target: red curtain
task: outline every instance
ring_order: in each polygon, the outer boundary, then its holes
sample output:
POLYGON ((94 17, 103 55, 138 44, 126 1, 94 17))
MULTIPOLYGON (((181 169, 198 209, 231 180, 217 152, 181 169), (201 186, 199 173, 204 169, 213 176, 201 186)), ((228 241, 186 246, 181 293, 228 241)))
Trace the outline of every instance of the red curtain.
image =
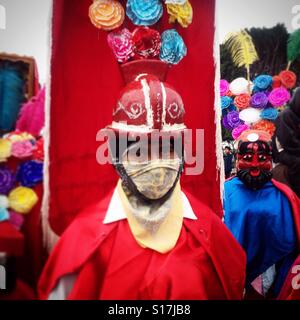
MULTIPOLYGON (((54 0, 53 15, 51 77, 50 144, 50 223, 55 232, 60 234, 72 220, 77 213, 86 206, 101 199, 116 183, 118 177, 110 165, 101 166, 96 163, 96 151, 100 144, 96 140, 96 132, 112 122, 112 111, 118 93, 123 86, 120 69, 107 44, 107 32, 97 30, 89 21, 88 9, 93 0, 54 0)), ((182 96, 186 109, 186 124, 189 128, 205 130, 205 166, 203 174, 196 176, 183 176, 182 185, 221 215, 219 178, 216 164, 214 94, 214 85, 215 69, 213 55, 215 0, 190 0, 194 10, 193 24, 186 29, 168 24, 168 15, 165 9, 163 20, 153 27, 161 31, 175 27, 187 43, 188 55, 181 63, 170 70, 167 81, 175 87, 182 96)), ((126 18, 125 26, 132 31, 134 27, 126 18)), ((121 1, 125 7, 126 1, 121 1)))

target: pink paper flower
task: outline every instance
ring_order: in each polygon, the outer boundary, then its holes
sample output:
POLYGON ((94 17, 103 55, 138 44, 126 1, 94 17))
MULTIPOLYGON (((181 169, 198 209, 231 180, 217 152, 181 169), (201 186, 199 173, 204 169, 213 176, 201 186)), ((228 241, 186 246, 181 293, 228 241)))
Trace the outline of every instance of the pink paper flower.
POLYGON ((285 105, 291 98, 291 96, 288 90, 283 87, 279 87, 281 88, 276 88, 272 90, 268 98, 269 98, 269 102, 275 107, 279 107, 285 105))
POLYGON ((109 46, 110 46, 115 56, 119 62, 123 63, 130 59, 133 55, 133 45, 132 36, 129 30, 125 28, 119 31, 109 33, 107 38, 109 46))
POLYGON ((15 226, 18 230, 20 230, 24 222, 24 216, 15 212, 10 210, 9 213, 10 214, 9 219, 10 223, 15 226))
POLYGON ((236 140, 242 133, 243 132, 251 128, 249 126, 245 124, 242 124, 237 127, 233 129, 232 134, 233 139, 236 140))
POLYGON ((15 141, 12 145, 12 156, 17 157, 15 158, 23 159, 29 157, 33 154, 34 148, 33 144, 28 140, 24 140, 26 141, 15 141))
POLYGON ((229 90, 229 84, 227 80, 223 79, 221 79, 220 82, 220 92, 221 96, 226 96, 228 94, 229 90))

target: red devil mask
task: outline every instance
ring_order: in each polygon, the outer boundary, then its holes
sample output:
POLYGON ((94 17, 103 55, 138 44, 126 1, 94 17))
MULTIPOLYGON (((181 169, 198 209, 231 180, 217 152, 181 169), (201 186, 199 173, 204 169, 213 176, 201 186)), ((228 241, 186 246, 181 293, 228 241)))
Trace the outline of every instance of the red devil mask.
POLYGON ((239 140, 238 148, 237 161, 237 175, 244 184, 251 189, 256 190, 262 188, 267 182, 271 180, 272 176, 271 169, 272 171, 272 153, 269 136, 261 135, 259 131, 250 131, 250 130, 243 134, 239 140))

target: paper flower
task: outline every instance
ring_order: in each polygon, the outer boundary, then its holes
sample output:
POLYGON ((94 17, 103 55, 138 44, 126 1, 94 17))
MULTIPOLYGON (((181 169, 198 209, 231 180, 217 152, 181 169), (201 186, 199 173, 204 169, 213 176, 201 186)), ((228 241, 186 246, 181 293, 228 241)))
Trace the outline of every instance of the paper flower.
POLYGON ((167 11, 170 16, 169 19, 169 23, 174 23, 177 21, 182 27, 186 28, 192 23, 193 17, 193 10, 191 5, 189 1, 188 0, 183 4, 167 4, 167 11))
POLYGON ((5 161, 11 156, 11 152, 12 144, 9 140, 5 139, 0 139, 0 162, 4 162, 5 161))
POLYGON ((263 119, 271 120, 275 120, 278 116, 279 113, 277 109, 273 108, 267 108, 265 109, 261 112, 260 118, 261 117, 263 119))
POLYGON ((5 194, 9 193, 14 186, 16 179, 15 181, 15 176, 13 172, 10 170, 6 168, 0 168, 0 192, 1 194, 5 194))
POLYGON ((294 88, 296 84, 297 78, 295 73, 291 71, 285 70, 280 72, 279 77, 283 86, 288 89, 292 89, 294 88))
POLYGON ((19 230, 20 230, 22 226, 24 223, 24 216, 15 212, 10 210, 9 213, 9 220, 12 225, 19 230))
POLYGON ((7 196, 1 195, 0 196, 0 208, 6 208, 6 210, 9 206, 9 202, 7 196))
POLYGON ((260 119, 261 110, 249 107, 241 111, 239 114, 240 119, 246 123, 247 124, 252 124, 258 122, 261 118, 260 119))
POLYGON ((13 142, 11 152, 14 157, 21 159, 27 158, 31 156, 33 154, 34 146, 31 141, 26 140, 24 141, 19 141, 13 142))
POLYGON ((133 45, 132 36, 129 30, 125 28, 119 31, 109 33, 107 38, 109 46, 110 46, 115 56, 118 61, 119 62, 123 63, 130 59, 134 54, 133 51, 133 45))
POLYGON ((255 108, 263 108, 267 106, 268 102, 268 96, 263 92, 258 92, 253 95, 251 99, 251 106, 255 108))
POLYGON ((232 94, 238 96, 236 95, 245 94, 250 94, 252 90, 252 83, 248 84, 250 83, 244 78, 238 78, 234 80, 230 83, 229 91, 230 90, 232 94))
POLYGON ((178 64, 183 58, 183 57, 187 55, 187 48, 182 38, 175 29, 170 29, 172 30, 167 30, 163 32, 162 37, 161 36, 162 41, 160 53, 160 60, 170 64, 178 64))
POLYGON ((284 105, 290 100, 291 96, 288 90, 282 87, 280 88, 276 88, 272 90, 268 98, 269 98, 269 102, 275 107, 279 107, 284 105))
POLYGON ((30 134, 26 132, 21 132, 17 130, 12 132, 11 132, 6 136, 7 140, 12 141, 10 142, 23 141, 27 140, 34 141, 35 141, 35 137, 30 134))
POLYGON ((281 78, 278 76, 273 76, 273 81, 272 86, 273 90, 274 88, 278 88, 282 86, 281 78))
POLYGON ((233 139, 235 140, 245 131, 251 128, 249 126, 245 124, 242 124, 237 127, 233 129, 232 134, 233 139))
POLYGON ((138 27, 133 31, 132 35, 132 39, 134 44, 133 48, 135 55, 136 55, 141 58, 152 58, 158 55, 160 51, 161 43, 161 38, 159 32, 153 29, 146 27, 138 27))
POLYGON ((89 7, 89 16, 92 23, 95 27, 108 31, 115 29, 122 25, 124 21, 125 17, 125 13, 124 9, 121 4, 117 1, 113 0, 94 0, 93 4, 89 7))
POLYGON ((220 82, 220 95, 222 96, 226 96, 229 92, 229 84, 227 80, 223 79, 221 79, 220 82))
POLYGON ((36 204, 38 201, 38 197, 35 192, 31 189, 26 187, 19 187, 17 188, 12 190, 9 195, 8 200, 9 198, 9 204, 10 208, 18 213, 25 214, 29 213, 36 204))
POLYGON ((160 0, 128 0, 127 2, 126 13, 129 18, 135 25, 144 26, 150 26, 156 23, 162 16, 163 12, 163 8, 162 4, 160 0))
POLYGON ((249 107, 250 102, 251 100, 251 96, 247 94, 242 94, 238 96, 234 99, 234 103, 236 107, 240 110, 242 110, 248 107, 249 107))
POLYGON ((35 160, 40 161, 44 161, 44 141, 42 137, 41 139, 37 140, 35 146, 34 150, 33 151, 32 158, 35 160))
POLYGON ((274 123, 271 122, 267 120, 261 120, 253 126, 253 129, 256 130, 260 130, 268 132, 272 137, 274 133, 276 128, 274 124, 274 123))
POLYGON ((22 186, 29 187, 33 187, 39 183, 43 181, 43 163, 41 162, 34 161, 30 160, 21 164, 18 168, 16 178, 17 176, 17 180, 22 186))
POLYGON ((9 213, 7 209, 2 207, 0 207, 0 222, 8 221, 9 219, 9 213))
POLYGON ((232 98, 231 98, 227 96, 223 96, 222 98, 221 96, 221 109, 223 110, 229 108, 232 102, 232 98))
POLYGON ((229 112, 233 111, 237 111, 237 108, 232 104, 230 104, 229 107, 228 107, 224 109, 222 109, 222 116, 226 116, 229 112))
POLYGON ((231 111, 224 117, 223 118, 223 124, 226 129, 230 130, 235 128, 244 123, 239 119, 239 113, 236 111, 231 111))
POLYGON ((165 0, 165 3, 168 4, 175 4, 182 5, 186 3, 188 1, 186 0, 165 0))
POLYGON ((253 82, 255 87, 256 87, 261 90, 265 90, 269 88, 272 84, 273 80, 271 76, 267 75, 259 75, 259 76, 255 78, 253 82))

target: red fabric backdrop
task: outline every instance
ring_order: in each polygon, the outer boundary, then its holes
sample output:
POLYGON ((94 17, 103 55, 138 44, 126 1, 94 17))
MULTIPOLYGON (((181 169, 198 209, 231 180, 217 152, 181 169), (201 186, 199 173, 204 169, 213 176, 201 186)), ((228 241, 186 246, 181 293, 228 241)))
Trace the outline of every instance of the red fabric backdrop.
MULTIPOLYGON (((112 109, 116 101, 117 95, 123 84, 119 67, 106 41, 107 33, 97 29, 89 22, 88 11, 91 0, 54 0, 53 17, 53 34, 51 76, 50 147, 50 223, 55 232, 60 234, 82 208, 102 198, 116 182, 117 176, 110 165, 101 166, 96 163, 96 151, 100 144, 95 139, 97 131, 111 123, 112 109)), ((186 125, 190 128, 205 129, 205 170, 201 176, 183 176, 182 185, 221 215, 221 210, 218 173, 216 166, 215 137, 214 86, 215 69, 213 55, 215 0, 190 0, 194 9, 193 24, 185 30, 176 24, 176 28, 183 37, 188 49, 188 55, 181 63, 170 70, 167 81, 175 87, 182 96, 186 107, 186 125)), ((164 17, 155 27, 160 31, 175 27, 168 23, 168 16, 165 8, 164 17)), ((131 31, 134 27, 127 20, 125 24, 131 31)))

